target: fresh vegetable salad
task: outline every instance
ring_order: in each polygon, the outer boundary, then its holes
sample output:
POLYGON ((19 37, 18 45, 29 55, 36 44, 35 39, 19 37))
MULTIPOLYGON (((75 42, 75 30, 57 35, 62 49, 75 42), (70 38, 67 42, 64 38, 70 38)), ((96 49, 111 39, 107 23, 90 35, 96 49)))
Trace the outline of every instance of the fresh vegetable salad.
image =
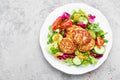
POLYGON ((78 66, 84 66, 93 65, 97 64, 99 59, 104 56, 105 50, 105 46, 108 41, 105 37, 105 36, 107 33, 103 31, 100 27, 100 24, 94 22, 96 17, 96 16, 90 13, 91 14, 88 14, 82 10, 80 9, 77 11, 74 10, 72 14, 65 12, 61 15, 59 15, 57 19, 49 26, 48 41, 47 40, 48 48, 49 52, 56 58, 60 60, 69 65, 78 66))

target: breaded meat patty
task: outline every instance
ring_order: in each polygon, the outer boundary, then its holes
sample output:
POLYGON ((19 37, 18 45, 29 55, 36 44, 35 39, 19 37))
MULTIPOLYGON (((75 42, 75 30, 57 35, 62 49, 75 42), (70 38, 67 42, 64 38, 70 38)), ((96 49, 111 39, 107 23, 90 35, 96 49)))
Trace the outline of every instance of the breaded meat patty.
POLYGON ((91 40, 88 44, 84 45, 80 45, 78 46, 78 50, 80 50, 82 52, 86 52, 93 49, 95 44, 95 40, 91 38, 91 40))
POLYGON ((80 30, 76 30, 75 33, 73 40, 74 40, 75 44, 84 45, 90 42, 91 40, 90 34, 84 29, 80 30))
POLYGON ((79 26, 73 25, 72 27, 68 28, 67 27, 67 32, 72 32, 76 30, 79 30, 84 29, 79 26))
POLYGON ((72 27, 68 28, 67 27, 67 32, 66 37, 68 37, 72 39, 72 41, 74 37, 76 32, 75 31, 79 29, 79 30, 83 29, 78 26, 74 25, 72 27))
POLYGON ((76 49, 76 45, 74 44, 72 39, 68 38, 64 38, 60 41, 59 46, 60 50, 65 54, 73 54, 74 53, 76 49))
POLYGON ((89 32, 88 32, 84 29, 79 26, 73 25, 73 26, 67 29, 67 35, 66 33, 67 37, 68 37, 72 39, 73 39, 73 40, 75 44, 84 45, 90 42, 91 38, 89 32))

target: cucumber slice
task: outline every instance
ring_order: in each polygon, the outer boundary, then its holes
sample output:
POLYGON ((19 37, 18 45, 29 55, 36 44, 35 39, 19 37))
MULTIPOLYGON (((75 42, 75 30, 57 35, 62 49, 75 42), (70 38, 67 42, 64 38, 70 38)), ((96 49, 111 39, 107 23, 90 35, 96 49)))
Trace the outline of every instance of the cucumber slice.
POLYGON ((105 50, 105 47, 101 46, 100 48, 96 46, 95 45, 94 49, 97 54, 104 54, 105 50))
POLYGON ((88 31, 93 39, 96 39, 96 35, 92 30, 88 30, 88 31))
POLYGON ((57 41, 61 41, 63 37, 61 34, 57 33, 55 34, 54 34, 52 38, 53 42, 57 41))
POLYGON ((73 60, 73 63, 78 66, 79 65, 81 64, 81 60, 76 56, 73 60))

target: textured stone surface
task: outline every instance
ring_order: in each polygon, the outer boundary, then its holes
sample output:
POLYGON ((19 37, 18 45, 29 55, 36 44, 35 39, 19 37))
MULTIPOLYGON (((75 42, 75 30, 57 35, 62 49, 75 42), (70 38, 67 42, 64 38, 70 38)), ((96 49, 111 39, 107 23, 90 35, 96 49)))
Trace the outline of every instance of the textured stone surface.
POLYGON ((119 0, 0 0, 0 80, 120 80, 120 61, 119 63, 120 57, 120 49, 119 44, 120 38, 119 33, 120 35, 120 8, 120 4, 119 0), (113 33, 113 46, 111 50, 110 54, 108 58, 102 66, 96 70, 86 74, 78 76, 69 75, 61 72, 57 70, 50 66, 43 56, 39 45, 39 32, 42 25, 44 21, 48 14, 56 8, 60 6, 64 5, 68 3, 72 3, 74 2, 82 2, 92 6, 100 10, 106 17, 110 23, 113 33))

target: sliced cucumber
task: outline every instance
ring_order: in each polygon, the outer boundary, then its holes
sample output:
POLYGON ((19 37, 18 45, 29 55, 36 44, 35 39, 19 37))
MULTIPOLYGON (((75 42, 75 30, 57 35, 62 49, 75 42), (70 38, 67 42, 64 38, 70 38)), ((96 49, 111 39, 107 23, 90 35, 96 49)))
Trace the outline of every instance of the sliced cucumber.
POLYGON ((57 33, 55 34, 54 34, 52 38, 53 42, 57 41, 61 41, 63 37, 61 34, 57 33))
POLYGON ((97 54, 104 54, 105 50, 105 47, 102 46, 100 47, 95 46, 94 49, 97 54))
POLYGON ((96 39, 96 35, 92 30, 88 30, 88 31, 93 39, 96 39))
POLYGON ((73 63, 78 66, 79 65, 81 64, 81 60, 76 56, 73 60, 73 63))

